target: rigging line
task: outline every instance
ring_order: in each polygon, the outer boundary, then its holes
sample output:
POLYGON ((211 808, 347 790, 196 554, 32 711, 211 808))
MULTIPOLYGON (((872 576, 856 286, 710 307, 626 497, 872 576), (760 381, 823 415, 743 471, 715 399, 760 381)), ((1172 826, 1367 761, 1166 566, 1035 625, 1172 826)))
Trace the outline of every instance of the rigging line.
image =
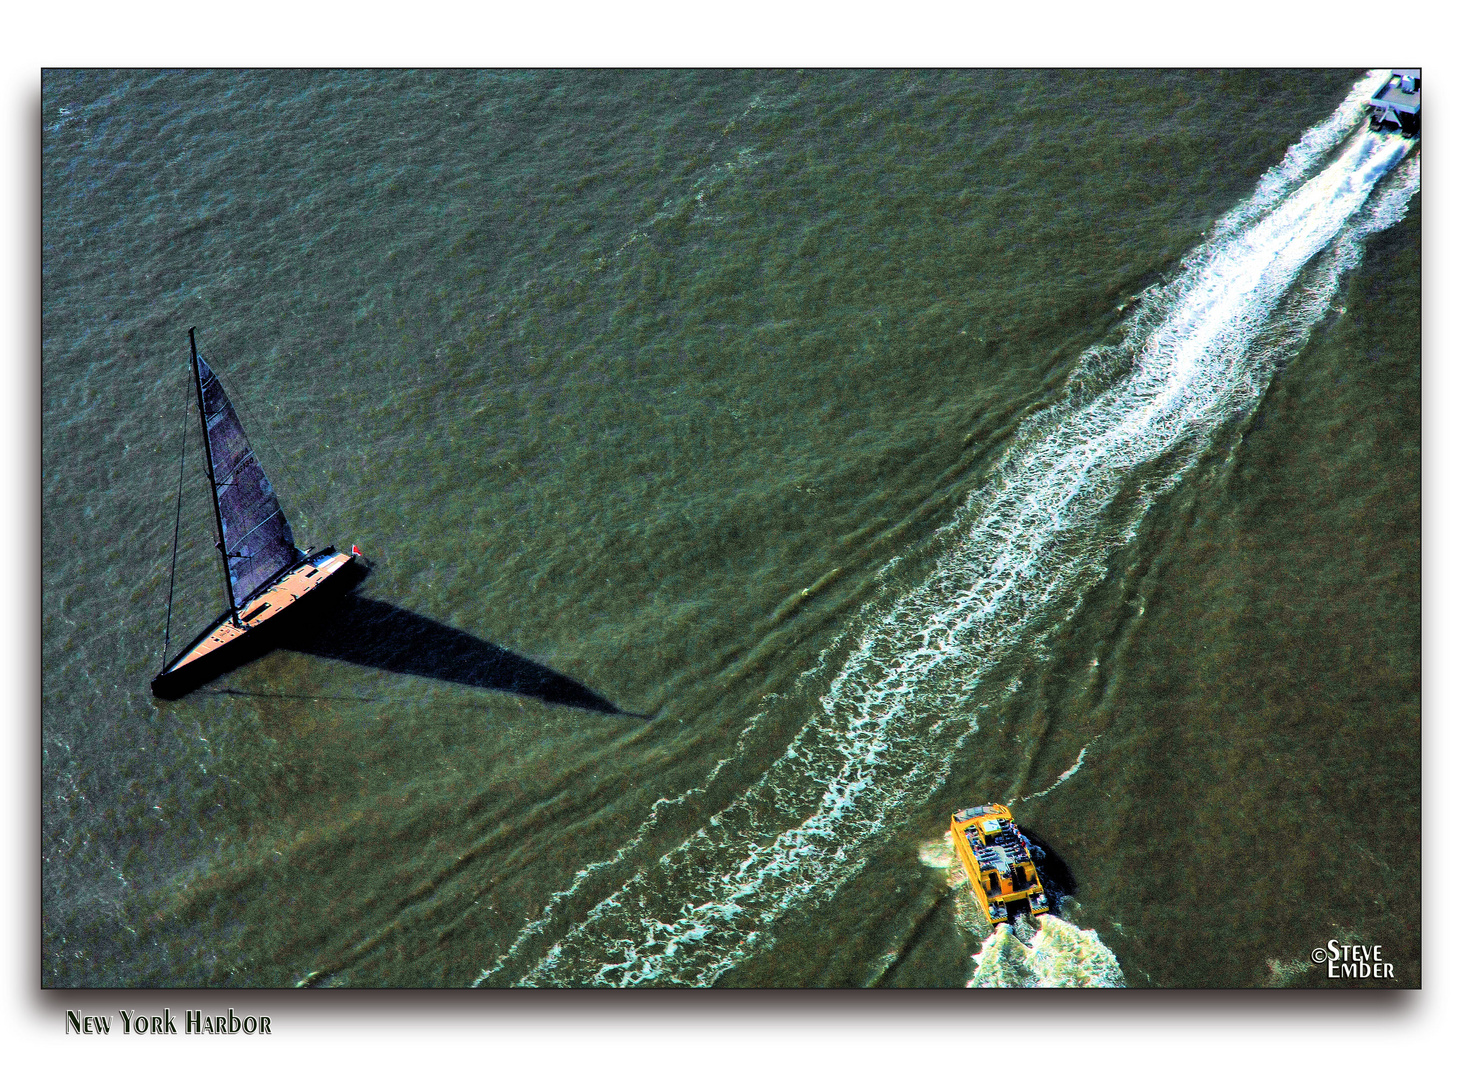
POLYGON ((180 533, 181 502, 183 482, 185 474, 185 456, 187 437, 188 418, 187 414, 189 410, 185 401, 182 431, 182 448, 178 489, 176 501, 177 507, 172 554, 172 563, 169 587, 166 627, 164 631, 164 642, 163 663, 165 666, 170 643, 170 620, 172 612, 178 544, 180 533))

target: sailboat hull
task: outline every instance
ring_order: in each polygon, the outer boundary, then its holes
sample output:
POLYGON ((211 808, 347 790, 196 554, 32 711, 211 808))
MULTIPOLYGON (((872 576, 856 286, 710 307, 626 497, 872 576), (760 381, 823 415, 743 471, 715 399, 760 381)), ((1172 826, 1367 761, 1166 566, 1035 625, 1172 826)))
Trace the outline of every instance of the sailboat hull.
POLYGON ((327 549, 308 556, 254 594, 241 607, 236 620, 231 612, 220 617, 162 669, 150 684, 155 697, 171 700, 179 698, 223 673, 265 653, 274 646, 277 630, 293 623, 301 610, 343 590, 354 577, 348 572, 354 565, 354 556, 327 549))

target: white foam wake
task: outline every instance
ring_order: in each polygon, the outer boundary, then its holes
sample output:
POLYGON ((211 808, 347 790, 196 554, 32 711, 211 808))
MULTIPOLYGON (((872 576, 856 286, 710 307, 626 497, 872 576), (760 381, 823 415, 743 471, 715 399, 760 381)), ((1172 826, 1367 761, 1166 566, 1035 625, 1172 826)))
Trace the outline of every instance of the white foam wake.
MULTIPOLYGON (((862 867, 879 835, 919 811, 977 728, 971 696, 998 665, 1077 609, 1084 591, 1102 575, 1112 551, 1132 538, 1151 503, 1178 481, 1230 419, 1256 405, 1278 361, 1299 349, 1328 307, 1343 272, 1358 261, 1363 237, 1400 219, 1419 182, 1415 159, 1406 163, 1373 201, 1368 196, 1412 146, 1398 136, 1358 132, 1324 168, 1319 167, 1361 115, 1352 108, 1365 80, 1332 119, 1314 129, 1186 261, 1174 282, 1146 293, 1118 344, 1091 349, 1082 359, 1064 399, 1026 422, 988 484, 965 504, 938 536, 942 552, 925 582, 866 617, 864 628, 809 719, 780 759, 688 841, 637 873, 566 932, 517 980, 524 985, 706 985, 770 942, 777 920, 796 905, 830 896, 862 867)), ((542 928, 538 919, 482 979, 514 978, 519 948, 542 928)))
POLYGON ((1038 917, 1036 931, 1026 943, 1004 926, 999 926, 985 941, 982 948, 973 958, 973 973, 967 984, 969 988, 1016 987, 1022 988, 1073 987, 1119 988, 1126 985, 1123 973, 1113 953, 1101 941, 1096 931, 1082 929, 1052 915, 1038 917))

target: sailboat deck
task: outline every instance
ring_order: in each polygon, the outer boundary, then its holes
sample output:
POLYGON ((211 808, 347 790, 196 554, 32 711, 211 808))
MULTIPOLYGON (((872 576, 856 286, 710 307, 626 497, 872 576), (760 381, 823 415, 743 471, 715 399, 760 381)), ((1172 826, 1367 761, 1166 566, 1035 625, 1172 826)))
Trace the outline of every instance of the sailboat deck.
POLYGON ((242 607, 237 624, 227 617, 204 634, 163 672, 172 673, 218 652, 251 632, 259 629, 286 610, 315 591, 328 580, 352 562, 352 556, 345 553, 321 553, 301 563, 283 575, 271 585, 252 597, 242 607))

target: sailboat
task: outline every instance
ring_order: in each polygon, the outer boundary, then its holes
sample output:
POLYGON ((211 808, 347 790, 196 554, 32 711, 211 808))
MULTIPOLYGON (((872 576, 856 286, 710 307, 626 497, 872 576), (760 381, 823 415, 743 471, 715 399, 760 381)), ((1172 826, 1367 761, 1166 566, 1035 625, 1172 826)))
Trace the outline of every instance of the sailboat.
MULTIPOLYGON (((292 532, 271 484, 253 452, 240 421, 217 376, 197 350, 194 328, 189 329, 191 361, 202 429, 217 544, 222 560, 228 609, 162 668, 150 684, 155 697, 176 699, 269 647, 270 632, 295 616, 301 608, 346 585, 355 555, 337 552, 333 547, 302 551, 295 546, 292 532)), ((170 595, 167 638, 164 642, 164 657, 170 635, 170 595)))

